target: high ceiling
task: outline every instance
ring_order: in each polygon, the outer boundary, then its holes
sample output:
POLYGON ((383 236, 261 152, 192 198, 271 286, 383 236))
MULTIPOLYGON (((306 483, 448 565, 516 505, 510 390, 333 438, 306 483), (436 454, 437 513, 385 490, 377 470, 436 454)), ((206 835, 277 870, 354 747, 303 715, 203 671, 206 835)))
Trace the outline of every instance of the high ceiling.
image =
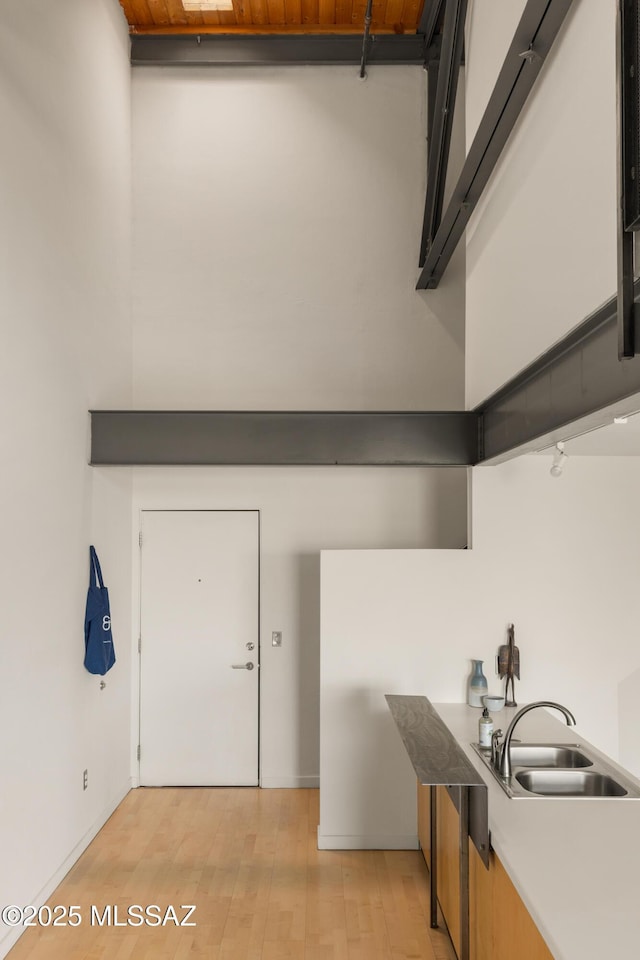
MULTIPOLYGON (((163 33, 176 34, 183 33, 267 33, 350 34, 363 32, 367 0, 233 0, 233 11, 185 11, 181 0, 120 0, 132 32, 136 34, 163 33)), ((371 33, 416 33, 426 0, 373 0, 371 33)), ((427 6, 434 2, 428 0, 427 6)))

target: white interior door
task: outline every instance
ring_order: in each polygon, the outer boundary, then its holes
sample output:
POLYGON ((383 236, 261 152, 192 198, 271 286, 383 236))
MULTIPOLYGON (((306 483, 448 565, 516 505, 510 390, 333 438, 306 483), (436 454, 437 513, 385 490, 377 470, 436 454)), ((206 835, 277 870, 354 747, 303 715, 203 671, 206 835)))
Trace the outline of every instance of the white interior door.
POLYGON ((257 785, 258 779, 259 615, 259 524, 257 511, 143 511, 141 561, 140 748, 140 784, 145 785, 257 785))

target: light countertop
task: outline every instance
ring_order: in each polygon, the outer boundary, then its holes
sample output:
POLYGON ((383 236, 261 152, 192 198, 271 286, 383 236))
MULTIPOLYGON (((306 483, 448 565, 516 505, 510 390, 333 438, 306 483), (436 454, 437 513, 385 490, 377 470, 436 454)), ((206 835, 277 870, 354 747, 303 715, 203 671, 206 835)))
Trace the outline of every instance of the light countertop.
MULTIPOLYGON (((434 704, 435 708, 488 786, 489 823, 492 845, 556 960, 601 960, 605 957, 640 957, 640 799, 590 798, 541 798, 511 799, 506 795, 470 745, 477 740, 480 711, 464 704, 434 704)), ((528 741, 582 743, 613 767, 617 766, 565 723, 560 713, 537 709, 525 715, 516 727, 515 737, 528 741)), ((506 708, 492 715, 495 727, 505 731, 517 708, 506 708)), ((625 777, 640 786, 625 770, 625 777)))

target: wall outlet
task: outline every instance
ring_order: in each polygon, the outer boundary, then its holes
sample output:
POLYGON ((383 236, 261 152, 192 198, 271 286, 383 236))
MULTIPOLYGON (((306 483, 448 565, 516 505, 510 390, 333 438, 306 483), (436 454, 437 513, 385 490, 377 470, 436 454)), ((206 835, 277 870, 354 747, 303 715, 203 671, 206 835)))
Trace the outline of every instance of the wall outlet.
POLYGON ((272 634, 272 646, 277 647, 282 647, 282 632, 278 631, 274 631, 272 634))
POLYGON ((87 790, 88 786, 88 769, 83 770, 83 790, 87 790))

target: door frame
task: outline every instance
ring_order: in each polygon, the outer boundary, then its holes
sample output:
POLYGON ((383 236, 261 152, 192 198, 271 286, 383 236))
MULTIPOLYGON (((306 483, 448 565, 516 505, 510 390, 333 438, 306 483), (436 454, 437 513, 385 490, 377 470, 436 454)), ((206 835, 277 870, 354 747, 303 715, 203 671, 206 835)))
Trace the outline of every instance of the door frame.
POLYGON ((137 508, 132 540, 133 562, 132 567, 134 575, 132 613, 132 644, 131 648, 132 664, 131 676, 132 680, 131 698, 132 708, 131 739, 131 788, 140 788, 140 764, 138 750, 140 742, 141 716, 141 643, 142 621, 142 528, 144 513, 257 513, 257 533, 258 567, 257 571, 258 589, 257 605, 258 609, 257 637, 258 703, 257 749, 258 761, 258 787, 262 787, 262 726, 261 641, 262 633, 261 610, 261 531, 262 517, 260 508, 201 507, 141 506, 137 508))

